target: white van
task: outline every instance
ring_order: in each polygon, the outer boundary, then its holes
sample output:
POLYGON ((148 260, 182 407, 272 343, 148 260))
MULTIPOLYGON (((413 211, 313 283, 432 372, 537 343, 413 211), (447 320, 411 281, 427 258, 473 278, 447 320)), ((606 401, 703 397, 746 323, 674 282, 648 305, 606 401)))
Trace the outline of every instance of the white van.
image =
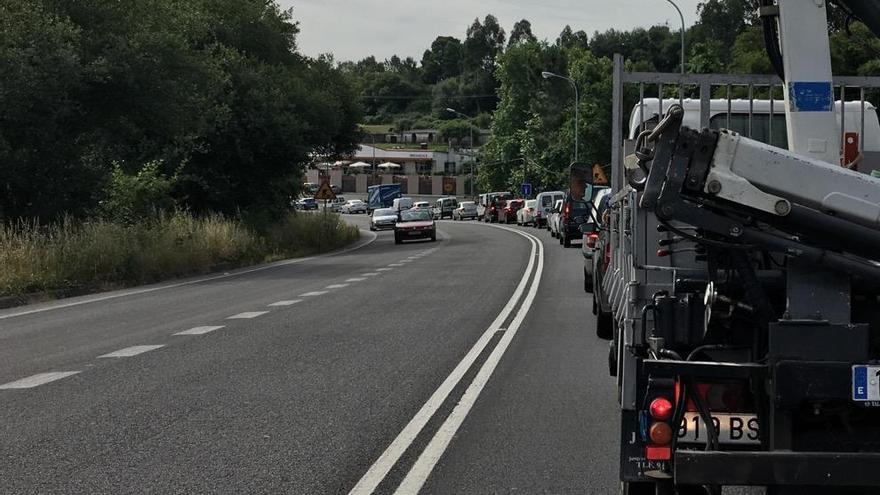
POLYGON ((454 197, 444 197, 439 199, 434 203, 433 213, 434 219, 442 219, 447 216, 452 219, 454 210, 458 207, 458 200, 454 197))
POLYGON ((561 191, 550 191, 540 193, 536 196, 535 217, 535 226, 539 228, 546 225, 549 228, 548 220, 553 212, 553 208, 556 203, 556 201, 564 199, 565 193, 561 191))
POLYGON ((413 207, 414 202, 412 198, 406 197, 400 197, 402 198, 397 198, 393 200, 392 209, 399 211, 407 210, 413 207))

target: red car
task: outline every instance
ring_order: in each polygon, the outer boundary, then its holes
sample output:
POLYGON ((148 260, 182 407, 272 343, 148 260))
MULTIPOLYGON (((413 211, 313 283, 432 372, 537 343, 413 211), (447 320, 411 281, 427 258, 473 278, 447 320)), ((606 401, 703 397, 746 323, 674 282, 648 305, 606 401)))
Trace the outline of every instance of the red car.
POLYGON ((525 201, 524 199, 512 199, 507 201, 499 211, 498 219, 499 223, 511 223, 516 222, 517 216, 517 211, 524 207, 525 201))
POLYGON ((411 209, 400 212, 400 218, 394 227, 394 232, 395 244, 401 244, 404 240, 419 239, 424 239, 429 238, 432 242, 436 240, 436 226, 432 215, 427 209, 411 209))

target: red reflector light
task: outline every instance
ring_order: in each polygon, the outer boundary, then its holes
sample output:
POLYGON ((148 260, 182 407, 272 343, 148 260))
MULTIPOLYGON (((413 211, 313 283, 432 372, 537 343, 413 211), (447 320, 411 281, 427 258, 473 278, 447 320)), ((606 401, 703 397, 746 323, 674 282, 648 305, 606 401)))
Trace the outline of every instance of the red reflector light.
POLYGON ((662 421, 666 421, 672 417, 673 409, 672 403, 668 399, 660 397, 653 400, 649 407, 649 411, 652 418, 662 421))
POLYGON ((672 429, 666 422, 655 422, 649 429, 649 437, 654 444, 661 445, 667 445, 671 443, 673 434, 672 429))
POLYGON ((648 446, 650 447, 646 447, 646 459, 650 461, 667 461, 671 459, 671 447, 652 447, 648 446))

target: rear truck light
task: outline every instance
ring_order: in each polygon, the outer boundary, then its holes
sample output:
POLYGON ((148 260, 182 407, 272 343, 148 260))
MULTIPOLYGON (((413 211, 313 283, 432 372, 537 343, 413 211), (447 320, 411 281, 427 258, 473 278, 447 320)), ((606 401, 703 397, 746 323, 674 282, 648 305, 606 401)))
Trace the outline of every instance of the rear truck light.
POLYGON ((585 238, 586 243, 589 248, 595 248, 599 236, 595 233, 591 233, 587 235, 586 236, 586 240, 585 238))
POLYGON ((664 249, 658 249, 656 253, 657 258, 658 257, 666 257, 670 256, 673 252, 672 250, 664 249))
POLYGON ((660 421, 653 423, 649 429, 648 436, 652 443, 659 446, 665 446, 671 444, 673 437, 673 432, 668 423, 660 421))
POLYGON ((646 459, 650 461, 667 461, 671 460, 671 447, 662 447, 650 446, 646 448, 646 459))
POLYGON ((672 417, 673 411, 673 405, 670 400, 660 397, 652 401, 649 407, 649 412, 652 418, 661 421, 667 421, 672 417))

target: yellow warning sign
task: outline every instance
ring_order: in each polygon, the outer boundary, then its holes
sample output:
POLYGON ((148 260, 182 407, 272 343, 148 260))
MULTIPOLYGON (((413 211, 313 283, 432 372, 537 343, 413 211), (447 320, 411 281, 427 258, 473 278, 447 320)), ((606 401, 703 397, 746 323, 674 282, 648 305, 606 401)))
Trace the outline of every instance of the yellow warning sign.
POLYGON ((314 196, 314 200, 332 200, 337 198, 331 187, 329 180, 324 180, 314 196))
POLYGON ((593 167, 593 185, 609 185, 607 177, 601 165, 595 164, 593 167))

